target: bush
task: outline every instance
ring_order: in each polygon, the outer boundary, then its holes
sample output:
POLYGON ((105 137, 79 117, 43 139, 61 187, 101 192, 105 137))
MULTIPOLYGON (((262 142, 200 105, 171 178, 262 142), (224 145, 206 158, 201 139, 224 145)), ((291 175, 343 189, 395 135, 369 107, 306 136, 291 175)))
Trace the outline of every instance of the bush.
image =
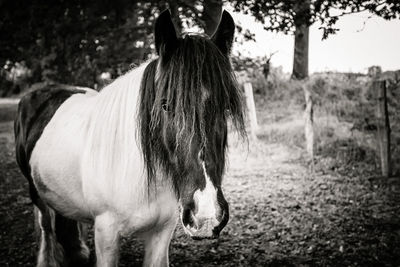
POLYGON ((17 94, 24 90, 30 85, 32 76, 32 70, 27 67, 25 61, 15 62, 7 61, 0 71, 0 97, 9 96, 13 94, 17 94))

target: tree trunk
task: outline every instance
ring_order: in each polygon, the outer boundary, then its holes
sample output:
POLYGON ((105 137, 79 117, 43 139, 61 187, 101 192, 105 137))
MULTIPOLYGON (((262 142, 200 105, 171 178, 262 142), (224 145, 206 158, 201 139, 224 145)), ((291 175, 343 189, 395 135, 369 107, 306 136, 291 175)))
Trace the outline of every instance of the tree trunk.
POLYGON ((310 9, 310 0, 306 0, 304 1, 300 1, 294 6, 295 18, 294 16, 295 32, 295 39, 294 48, 293 65, 292 78, 301 80, 308 77, 308 68, 309 46, 309 31, 310 9))
POLYGON ((205 32, 208 36, 212 36, 216 29, 219 23, 222 12, 222 0, 204 0, 202 18, 204 22, 204 28, 205 32))
MULTIPOLYGON (((309 27, 311 16, 310 4, 311 4, 310 0, 301 1, 295 2, 294 7, 295 17, 294 15, 295 33, 295 37, 293 61, 292 79, 301 80, 308 78, 308 67, 309 45, 309 27)), ((305 125, 305 136, 306 142, 305 147, 310 158, 312 171, 314 172, 314 139, 313 116, 313 101, 312 94, 309 87, 309 83, 302 80, 301 84, 303 88, 305 99, 305 109, 304 113, 305 125)))
POLYGON ((295 32, 295 40, 294 51, 293 64, 292 79, 303 79, 308 77, 308 67, 309 45, 309 27, 304 25, 297 25, 295 32))

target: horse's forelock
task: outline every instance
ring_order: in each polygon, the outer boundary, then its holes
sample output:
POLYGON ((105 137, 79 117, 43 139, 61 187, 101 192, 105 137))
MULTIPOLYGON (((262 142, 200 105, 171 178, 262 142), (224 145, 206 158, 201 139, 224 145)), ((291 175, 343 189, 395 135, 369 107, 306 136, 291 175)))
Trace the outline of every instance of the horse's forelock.
MULTIPOLYGON (((242 102, 241 95, 228 58, 222 54, 210 40, 201 36, 187 36, 183 39, 180 39, 177 47, 168 59, 160 58, 150 63, 146 69, 142 80, 139 118, 141 143, 148 174, 150 180, 154 178, 156 165, 160 163, 167 172, 171 171, 166 153, 157 141, 157 136, 166 131, 166 127, 174 127, 176 130, 174 150, 185 153, 185 158, 190 159, 191 148, 195 137, 199 148, 207 144, 207 138, 214 138, 209 135, 220 134, 213 130, 216 122, 226 121, 228 109, 234 126, 241 135, 245 136, 242 102), (162 116, 167 116, 168 124, 161 125, 162 116), (164 101, 167 106, 167 111, 165 110, 164 101)), ((225 147, 220 151, 213 151, 214 154, 222 154, 220 164, 224 165, 225 147)))

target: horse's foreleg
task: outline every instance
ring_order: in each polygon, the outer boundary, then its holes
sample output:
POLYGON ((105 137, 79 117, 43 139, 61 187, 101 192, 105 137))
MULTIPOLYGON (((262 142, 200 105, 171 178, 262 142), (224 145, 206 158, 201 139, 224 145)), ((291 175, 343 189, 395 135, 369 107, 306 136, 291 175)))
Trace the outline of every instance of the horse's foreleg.
POLYGON ((80 223, 74 220, 66 218, 59 214, 56 214, 55 223, 55 229, 57 237, 57 241, 61 244, 64 250, 65 257, 68 262, 68 266, 86 266, 88 262, 89 258, 90 251, 85 242, 86 240, 82 237, 82 233, 80 227, 80 223))
POLYGON ((35 211, 36 217, 40 230, 40 238, 39 251, 37 263, 37 267, 43 267, 52 266, 57 267, 65 265, 64 260, 64 252, 62 246, 57 242, 55 232, 55 213, 52 209, 41 203, 40 208, 35 207, 35 211))
POLYGON ((95 218, 95 241, 97 264, 95 264, 99 267, 109 267, 118 265, 120 239, 119 230, 119 225, 113 214, 109 213, 105 213, 100 215, 95 218))
POLYGON ((165 226, 156 231, 149 233, 145 236, 145 257, 143 266, 148 267, 162 267, 169 266, 169 261, 168 254, 169 246, 174 230, 176 226, 176 219, 172 219, 162 226, 165 226))

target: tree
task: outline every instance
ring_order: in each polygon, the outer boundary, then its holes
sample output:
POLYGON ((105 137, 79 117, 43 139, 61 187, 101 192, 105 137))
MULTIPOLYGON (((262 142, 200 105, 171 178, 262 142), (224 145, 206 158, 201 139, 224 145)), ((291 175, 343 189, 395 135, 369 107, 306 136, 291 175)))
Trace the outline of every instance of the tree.
MULTIPOLYGON (((138 64, 147 59, 152 52, 151 41, 154 21, 159 12, 167 8, 171 10, 176 28, 180 30, 182 26, 180 16, 190 17, 201 12, 195 8, 195 1, 172 0, 164 1, 146 0, 148 1, 132 0, 73 1, 55 0, 50 2, 45 0, 26 1, 20 0, 11 1, 5 0, 0 0, 0 55, 0 66, 5 66, 6 62, 18 63, 24 60, 28 67, 33 70, 33 82, 47 80, 93 87, 97 76, 103 71, 111 71, 114 77, 130 69, 133 64, 138 64), (192 3, 192 9, 186 7, 186 3, 192 3)), ((0 73, 3 79, 7 69, 3 68, 0 73)))
MULTIPOLYGON (((96 77, 104 71, 111 72, 115 77, 147 59, 152 52, 153 25, 155 19, 162 10, 169 8, 177 31, 181 31, 184 25, 191 27, 195 22, 205 29, 205 33, 211 35, 218 24, 222 9, 222 0, 166 0, 162 1, 148 0, 131 0, 72 1, 56 0, 52 1, 40 0, 29 1, 17 0, 12 1, 0 0, 0 56, 0 66, 5 66, 6 62, 16 63, 25 61, 28 68, 32 70, 33 82, 42 81, 52 81, 93 87, 96 82, 96 77)), ((0 73, 0 81, 4 77, 7 69, 3 68, 0 73)))
POLYGON ((242 1, 236 0, 232 2, 236 11, 242 11, 247 14, 252 14, 255 18, 263 24, 266 30, 286 33, 295 33, 294 67, 292 77, 301 79, 308 76, 308 36, 308 27, 318 21, 321 25, 320 29, 323 31, 323 40, 331 34, 335 33, 340 30, 334 27, 339 18, 345 15, 364 11, 368 11, 387 20, 400 18, 400 1, 396 0, 309 0, 305 1, 289 0, 269 0, 271 1, 258 0, 242 1))
POLYGON ((36 74, 35 80, 55 80, 62 82, 84 85, 93 86, 98 70, 113 67, 122 71, 127 70, 132 62, 143 60, 151 50, 147 42, 148 37, 152 32, 154 17, 158 11, 158 7, 152 2, 120 0, 116 1, 102 0, 100 4, 96 1, 70 1, 56 0, 51 2, 43 0, 29 1, 15 0, 15 1, 0 1, 0 35, 6 37, 0 39, 0 65, 7 60, 15 62, 26 60, 28 65, 36 74), (24 6, 23 10, 20 6, 24 6))

